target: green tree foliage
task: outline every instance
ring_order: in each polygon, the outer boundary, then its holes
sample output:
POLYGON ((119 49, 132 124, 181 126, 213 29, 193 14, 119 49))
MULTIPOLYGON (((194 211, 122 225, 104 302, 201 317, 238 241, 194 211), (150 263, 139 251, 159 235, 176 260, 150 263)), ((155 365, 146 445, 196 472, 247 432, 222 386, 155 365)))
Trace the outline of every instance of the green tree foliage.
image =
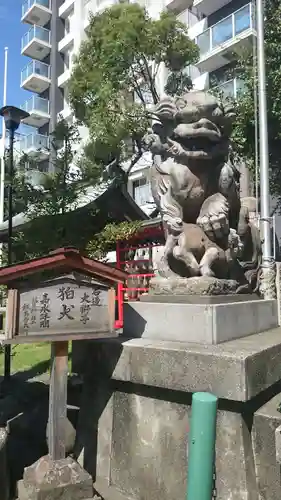
MULTIPOLYGON (((31 172, 37 168, 36 162, 25 156, 21 160, 13 180, 13 215, 24 212, 28 222, 23 226, 22 230, 14 233, 13 242, 13 262, 20 261, 45 255, 55 248, 66 246, 73 246, 82 250, 86 249, 91 256, 97 258, 104 258, 107 252, 114 249, 116 240, 125 239, 133 234, 141 224, 137 222, 124 222, 119 225, 109 221, 102 231, 93 237, 95 230, 92 219, 99 214, 96 208, 79 207, 79 199, 85 195, 85 191, 89 184, 87 170, 82 168, 82 172, 75 168, 76 145, 79 141, 78 129, 76 125, 69 126, 63 119, 58 124, 52 138, 57 154, 54 174, 44 174, 42 185, 35 186, 25 180, 29 171, 23 170, 23 166, 29 165, 31 172)), ((91 183, 99 183, 101 173, 95 164, 91 170, 91 183), (93 170, 96 174, 93 180, 93 170)))
MULTIPOLYGON (((281 4, 279 0, 266 0, 265 5, 265 39, 267 83, 266 85, 268 112, 269 151, 270 173, 270 183, 271 193, 275 196, 281 198, 281 158, 280 154, 281 142, 281 54, 280 50, 281 42, 281 4)), ((254 166, 256 139, 255 134, 255 125, 257 117, 255 110, 257 103, 257 61, 254 46, 254 49, 239 55, 238 66, 238 73, 244 84, 243 92, 240 93, 237 105, 237 117, 233 135, 233 143, 237 154, 241 157, 246 158, 248 164, 253 170, 254 166)))
POLYGON ((117 241, 123 241, 128 240, 134 236, 140 229, 142 225, 142 221, 133 221, 131 222, 125 221, 119 224, 113 223, 108 223, 103 230, 99 233, 95 235, 95 237, 88 242, 86 249, 90 257, 98 259, 105 259, 107 252, 115 250, 117 241))
MULTIPOLYGON (((23 211, 28 220, 22 231, 16 232, 13 239, 13 251, 15 260, 22 260, 43 255, 57 247, 72 245, 82 249, 92 235, 91 218, 92 214, 74 211, 77 207, 79 196, 83 195, 86 178, 72 165, 76 152, 75 147, 79 140, 77 125, 69 125, 62 119, 58 124, 51 139, 57 151, 54 174, 43 174, 41 186, 35 186, 26 181, 29 171, 22 172, 18 170, 13 182, 14 215, 23 211), (76 231, 81 225, 83 216, 83 231, 76 231)), ((32 170, 37 167, 26 157, 20 161, 28 164, 32 170)))
MULTIPOLYGON (((101 180, 101 173, 117 176, 125 182, 130 170, 142 155, 142 138, 151 121, 151 112, 147 103, 148 96, 153 104, 158 102, 157 78, 164 67, 168 73, 166 91, 172 94, 191 89, 191 81, 184 70, 198 59, 198 48, 188 37, 187 27, 178 21, 172 13, 164 12, 157 21, 150 18, 145 9, 136 4, 120 3, 91 18, 87 33, 87 39, 83 42, 75 64, 70 84, 71 103, 78 121, 89 128, 90 138, 84 153, 76 163, 79 170, 75 171, 70 167, 73 162, 78 137, 76 126, 70 127, 62 120, 59 124, 52 139, 57 150, 55 174, 46 174, 41 189, 26 182, 26 175, 17 175, 14 181, 14 214, 24 210, 29 220, 23 231, 15 234, 13 247, 16 261, 41 255, 59 246, 70 244, 85 249, 94 232, 91 222, 91 215, 80 210, 73 211, 77 206, 79 196, 87 184, 95 185, 101 180), (130 166, 125 174, 120 164, 130 158, 130 166)), ((118 227, 110 223, 88 250, 94 255, 103 255, 117 238, 121 239, 135 229, 135 224, 118 227)), ((31 162, 26 158, 22 162, 31 162)))
POLYGON ((155 105, 158 101, 157 79, 164 66, 169 74, 167 82, 167 91, 174 94, 191 88, 191 82, 184 69, 198 59, 198 47, 189 39, 187 27, 177 20, 176 16, 169 12, 163 12, 158 20, 151 19, 145 9, 137 4, 119 3, 97 15, 91 17, 86 39, 83 43, 75 63, 70 85, 71 102, 77 118, 89 128, 91 142, 85 152, 86 157, 94 158, 96 163, 104 167, 113 161, 117 166, 122 161, 132 158, 131 167, 142 154, 141 140, 150 122, 151 114, 147 105, 147 96, 155 105))

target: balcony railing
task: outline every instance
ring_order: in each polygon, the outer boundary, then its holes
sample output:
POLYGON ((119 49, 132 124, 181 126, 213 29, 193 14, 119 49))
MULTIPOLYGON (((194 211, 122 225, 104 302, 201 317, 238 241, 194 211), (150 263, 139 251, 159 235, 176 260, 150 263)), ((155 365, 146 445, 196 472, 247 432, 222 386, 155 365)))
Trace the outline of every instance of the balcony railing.
POLYGON ((33 111, 37 111, 41 112, 45 114, 49 114, 49 100, 42 98, 38 96, 32 96, 31 98, 26 101, 22 107, 22 109, 30 113, 33 111))
POLYGON ((38 134, 32 134, 25 136, 21 141, 20 149, 23 152, 30 150, 39 151, 43 149, 48 149, 49 147, 49 137, 44 135, 38 134))
POLYGON ((213 90, 220 92, 222 92, 225 97, 236 98, 240 92, 242 92, 244 88, 244 83, 241 79, 237 78, 233 78, 218 85, 214 87, 213 86, 213 90))
POLYGON ((47 29, 39 26, 33 25, 28 32, 23 35, 21 42, 21 49, 23 50, 32 40, 36 39, 48 44, 50 44, 50 30, 47 29))
POLYGON ((34 4, 42 6, 50 9, 50 0, 27 0, 23 3, 22 8, 22 18, 34 4))
POLYGON ((48 64, 33 60, 21 71, 21 83, 22 83, 34 74, 36 74, 44 78, 50 79, 50 67, 48 64))
POLYGON ((233 39, 237 36, 251 28, 254 28, 253 5, 250 3, 223 19, 200 34, 197 38, 197 43, 199 47, 201 57, 207 54, 224 43, 233 39))

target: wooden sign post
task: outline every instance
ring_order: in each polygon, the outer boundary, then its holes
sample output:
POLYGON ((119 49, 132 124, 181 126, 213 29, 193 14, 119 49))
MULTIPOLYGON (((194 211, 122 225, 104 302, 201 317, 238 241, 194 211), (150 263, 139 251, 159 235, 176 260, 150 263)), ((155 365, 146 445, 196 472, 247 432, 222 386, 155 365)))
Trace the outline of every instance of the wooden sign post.
POLYGON ((48 444, 49 454, 53 460, 59 460, 65 457, 65 422, 67 415, 67 391, 68 369, 68 341, 61 341, 59 342, 52 342, 51 347, 51 368, 49 392, 48 444))
POLYGON ((76 249, 60 249, 48 256, 19 264, 0 269, 0 284, 6 284, 9 288, 7 309, 5 343, 12 343, 51 342, 51 369, 49 395, 49 413, 48 436, 49 455, 53 461, 62 460, 65 456, 65 424, 67 413, 68 344, 70 340, 106 338, 116 335, 114 330, 115 308, 115 284, 125 281, 128 276, 125 272, 115 269, 110 266, 88 258, 82 255, 76 249))

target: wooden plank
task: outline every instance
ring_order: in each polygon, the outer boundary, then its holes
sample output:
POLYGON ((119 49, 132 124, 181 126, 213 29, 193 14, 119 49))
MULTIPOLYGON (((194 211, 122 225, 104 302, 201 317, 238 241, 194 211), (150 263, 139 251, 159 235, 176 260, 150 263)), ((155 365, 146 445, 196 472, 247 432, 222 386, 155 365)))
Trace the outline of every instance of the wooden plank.
POLYGON ((112 332, 114 331, 115 319, 115 312, 116 298, 115 300, 116 293, 114 288, 112 286, 108 291, 108 306, 109 320, 109 324, 110 332, 112 332))
POLYGON ((10 340, 14 338, 17 332, 18 326, 19 299, 19 293, 17 289, 9 289, 8 291, 6 316, 5 323, 5 330, 6 338, 10 340))
POLYGON ((26 344, 42 342, 59 342, 69 340, 69 341, 76 340, 92 340, 106 338, 113 338, 119 336, 118 332, 107 330, 105 331, 96 332, 92 332, 69 334, 51 334, 31 335, 27 336, 21 335, 17 335, 11 339, 7 339, 6 336, 3 343, 7 345, 12 344, 26 344))
POLYGON ((67 414, 67 389, 68 367, 68 341, 63 341, 61 342, 56 342, 51 344, 51 373, 49 393, 49 414, 48 437, 48 444, 50 457, 54 460, 59 460, 65 457, 65 422, 67 414))

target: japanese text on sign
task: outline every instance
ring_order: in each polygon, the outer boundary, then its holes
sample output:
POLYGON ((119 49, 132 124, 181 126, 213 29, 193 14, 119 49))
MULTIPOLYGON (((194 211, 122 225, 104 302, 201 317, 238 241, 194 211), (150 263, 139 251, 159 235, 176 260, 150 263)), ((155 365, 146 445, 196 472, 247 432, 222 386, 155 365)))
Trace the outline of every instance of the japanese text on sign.
POLYGON ((67 284, 54 285, 23 294, 23 299, 20 308, 20 323, 25 334, 35 330, 39 332, 46 330, 48 331, 53 330, 60 331, 65 330, 69 331, 73 330, 75 331, 82 330, 86 327, 90 327, 97 322, 97 307, 102 309, 107 304, 106 291, 96 286, 80 286, 75 283, 71 284, 67 284))

